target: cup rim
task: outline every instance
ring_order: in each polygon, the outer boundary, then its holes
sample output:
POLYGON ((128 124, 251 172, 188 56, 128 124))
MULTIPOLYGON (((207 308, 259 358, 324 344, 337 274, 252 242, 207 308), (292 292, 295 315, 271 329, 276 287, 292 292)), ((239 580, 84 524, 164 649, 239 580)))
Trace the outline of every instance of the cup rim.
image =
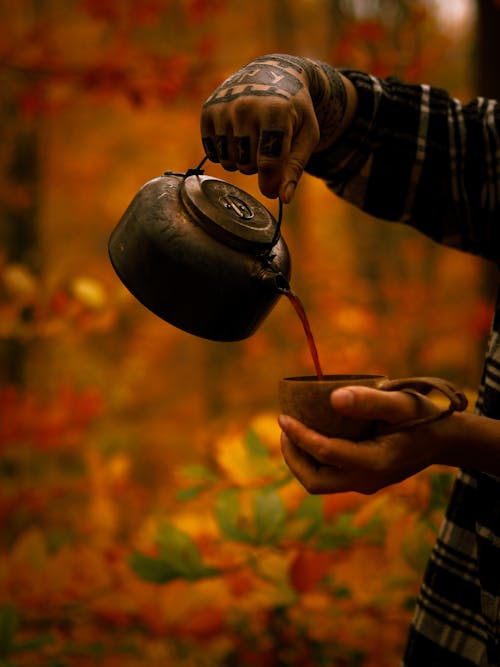
POLYGON ((353 382, 367 380, 375 380, 384 378, 387 376, 380 374, 331 374, 329 375, 324 375, 320 380, 316 375, 298 376, 291 376, 282 378, 280 382, 295 383, 293 382, 322 383, 328 383, 340 381, 342 382, 351 381, 353 382))

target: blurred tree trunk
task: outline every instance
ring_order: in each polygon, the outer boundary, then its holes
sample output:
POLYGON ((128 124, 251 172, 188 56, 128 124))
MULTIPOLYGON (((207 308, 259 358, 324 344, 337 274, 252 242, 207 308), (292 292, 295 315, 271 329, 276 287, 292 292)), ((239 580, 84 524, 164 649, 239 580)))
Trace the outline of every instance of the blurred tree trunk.
MULTIPOLYGON (((475 77, 477 93, 482 96, 500 100, 500 73, 497 66, 500 61, 500 5, 494 0, 476 0, 477 10, 476 45, 475 43, 476 56, 475 60, 476 66, 475 77)), ((482 284, 483 293, 484 297, 493 302, 495 297, 498 269, 494 264, 485 263, 482 284)))
MULTIPOLYGON (((8 85, 3 87, 10 99, 4 99, 0 137, 3 155, 4 187, 0 204, 0 247, 5 263, 22 264, 31 271, 36 273, 39 269, 39 238, 38 225, 39 203, 39 131, 36 119, 24 118, 20 112, 14 90, 8 85)), ((19 337, 11 336, 0 340, 0 382, 19 385, 24 383, 28 342, 19 337)), ((26 307, 22 313, 22 318, 30 318, 33 312, 26 307)))
MULTIPOLYGON (((433 244, 422 238, 414 238, 413 243, 422 247, 422 262, 417 266, 408 266, 402 249, 407 241, 415 236, 412 229, 394 229, 393 225, 385 224, 375 225, 367 224, 367 214, 355 209, 347 210, 351 240, 358 266, 354 268, 365 285, 364 297, 376 314, 380 324, 379 337, 389 339, 392 326, 392 315, 395 305, 388 293, 388 283, 405 285, 411 298, 412 283, 418 282, 421 291, 432 291, 436 272, 437 249, 433 244)), ((386 36, 397 44, 397 38, 407 26, 412 4, 411 0, 385 0, 373 6, 366 5, 362 11, 352 3, 347 3, 342 0, 328 0, 328 14, 332 44, 339 40, 349 26, 366 20, 390 26, 386 36)), ((415 319, 405 332, 407 343, 400 353, 399 363, 402 368, 412 368, 412 372, 421 372, 417 365, 423 347, 426 343, 425 323, 430 318, 415 305, 415 319)), ((370 57, 366 70, 376 74, 380 55, 389 44, 373 42, 371 47, 368 39, 365 46, 370 57)), ((415 58, 420 59, 425 46, 417 39, 414 44, 415 58)), ((405 74, 396 69, 390 73, 405 79, 405 74)), ((423 303, 431 305, 431 299, 424 299, 423 303)), ((402 372, 397 369, 389 369, 389 372, 402 372)))
POLYGON ((500 60, 500 42, 498 38, 500 34, 500 5, 494 0, 477 0, 476 60, 477 66, 476 77, 478 93, 483 96, 500 99, 500 73, 497 68, 500 60))
POLYGON ((293 42, 296 28, 292 11, 290 0, 272 0, 271 7, 271 15, 273 23, 273 30, 275 37, 275 42, 277 46, 277 51, 281 51, 285 53, 294 53, 293 42))
MULTIPOLYGON (((1 203, 0 224, 0 243, 3 249, 4 258, 7 263, 22 264, 33 269, 37 269, 38 243, 38 234, 37 223, 38 203, 36 194, 38 182, 38 171, 37 132, 31 127, 13 127, 12 123, 4 123, 0 137, 11 130, 12 154, 2 189, 8 194, 1 203)), ((27 341, 15 336, 10 336, 0 341, 0 383, 21 385, 25 382, 25 363, 28 345, 27 341)), ((22 318, 32 318, 32 311, 26 307, 22 313, 22 318)))
MULTIPOLYGON (((231 385, 231 377, 234 376, 238 361, 244 353, 244 347, 237 344, 223 344, 207 345, 204 365, 206 382, 205 394, 208 419, 218 418, 232 409, 232 398, 226 393, 231 385)), ((269 0, 269 15, 276 52, 294 53, 294 38, 298 28, 293 11, 293 0, 269 0)), ((300 197, 296 195, 294 205, 285 207, 284 214, 287 237, 294 236, 300 233, 298 221, 300 205, 298 201, 300 197)), ((278 207, 276 201, 261 200, 276 218, 278 207)))

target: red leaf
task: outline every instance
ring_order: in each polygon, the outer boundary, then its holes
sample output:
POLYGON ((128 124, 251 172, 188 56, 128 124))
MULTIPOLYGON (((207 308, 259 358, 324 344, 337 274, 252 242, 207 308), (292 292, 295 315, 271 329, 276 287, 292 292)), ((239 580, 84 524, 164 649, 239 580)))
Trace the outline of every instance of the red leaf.
POLYGON ((315 588, 317 584, 319 584, 330 568, 332 557, 330 553, 315 551, 311 549, 304 549, 296 555, 290 567, 290 580, 295 590, 300 593, 308 592, 315 588))
POLYGON ((205 20, 212 17, 213 14, 220 8, 220 4, 219 0, 190 0, 187 7, 187 13, 189 18, 195 23, 200 23, 205 20))
POLYGON ((387 38, 387 32, 384 26, 380 23, 376 21, 363 21, 356 26, 356 30, 359 40, 371 42, 381 42, 387 38))
POLYGON ((165 11, 168 4, 165 0, 141 0, 141 2, 133 2, 131 9, 131 16, 135 24, 148 25, 154 24, 165 11))
POLYGON ((225 623, 224 610, 217 608, 207 608, 194 611, 186 621, 178 628, 178 632, 185 636, 195 637, 200 639, 212 637, 218 634, 224 627, 225 623))

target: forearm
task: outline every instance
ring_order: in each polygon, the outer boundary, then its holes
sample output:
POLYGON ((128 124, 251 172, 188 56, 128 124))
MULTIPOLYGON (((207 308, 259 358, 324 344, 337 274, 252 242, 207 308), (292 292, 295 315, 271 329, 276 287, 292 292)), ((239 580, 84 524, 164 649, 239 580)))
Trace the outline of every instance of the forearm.
POLYGON ((479 98, 464 106, 443 90, 423 85, 408 85, 392 79, 382 80, 361 72, 345 71, 346 76, 356 85, 359 100, 356 115, 346 133, 327 150, 313 155, 305 170, 324 179, 336 193, 373 215, 382 219, 409 223, 435 240, 495 260, 500 241, 497 221, 499 212, 496 175, 488 165, 494 164, 499 146, 500 109, 497 103, 479 98))
POLYGON ((492 419, 467 412, 454 414, 441 422, 436 422, 434 428, 438 440, 441 444, 440 448, 442 460, 436 462, 446 465, 475 470, 496 476, 500 476, 500 420, 492 419))

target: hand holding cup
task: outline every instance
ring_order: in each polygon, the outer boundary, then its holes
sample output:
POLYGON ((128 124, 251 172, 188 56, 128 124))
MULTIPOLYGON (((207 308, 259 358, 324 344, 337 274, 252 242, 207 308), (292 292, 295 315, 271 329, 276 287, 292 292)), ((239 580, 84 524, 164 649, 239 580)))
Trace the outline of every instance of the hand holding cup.
POLYGON ((330 493, 344 491, 356 491, 370 493, 408 477, 434 463, 441 463, 442 448, 447 439, 447 417, 466 408, 467 398, 447 381, 436 378, 420 377, 391 380, 384 376, 346 376, 327 376, 322 380, 312 377, 285 378, 280 382, 279 395, 283 414, 279 420, 282 431, 282 449, 285 460, 293 473, 310 493, 330 493), (435 389, 447 398, 447 406, 443 408, 425 396, 435 389))

